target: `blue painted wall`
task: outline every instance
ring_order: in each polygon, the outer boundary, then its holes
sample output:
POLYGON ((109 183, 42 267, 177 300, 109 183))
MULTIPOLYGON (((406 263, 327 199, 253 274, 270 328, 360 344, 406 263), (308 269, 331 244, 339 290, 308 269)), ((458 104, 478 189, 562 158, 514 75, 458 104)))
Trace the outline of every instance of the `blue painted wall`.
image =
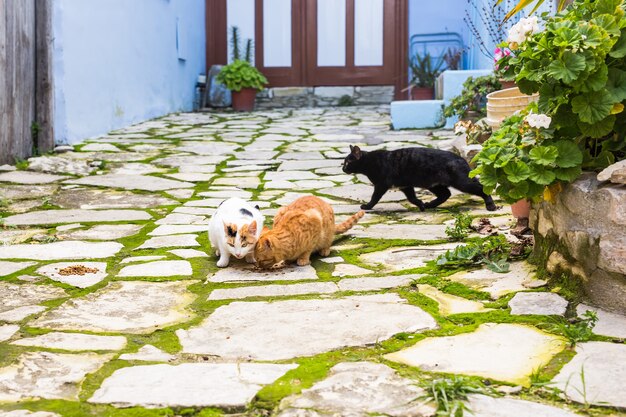
POLYGON ((205 0, 55 0, 54 7, 55 138, 57 143, 75 143, 89 137, 97 136, 118 128, 176 111, 190 111, 193 106, 195 85, 198 75, 205 72, 205 0))

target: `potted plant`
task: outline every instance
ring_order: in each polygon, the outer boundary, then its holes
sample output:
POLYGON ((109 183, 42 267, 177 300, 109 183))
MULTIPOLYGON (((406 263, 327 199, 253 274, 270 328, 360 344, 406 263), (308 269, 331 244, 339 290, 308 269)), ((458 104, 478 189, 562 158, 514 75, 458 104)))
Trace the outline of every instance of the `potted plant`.
POLYGON ((501 85, 499 80, 499 76, 494 74, 478 77, 470 77, 464 82, 462 94, 452 99, 450 103, 444 110, 444 116, 447 118, 457 116, 464 120, 477 120, 486 116, 486 97, 488 94, 501 89, 501 85))
POLYGON ((433 58, 428 52, 422 56, 416 55, 408 61, 411 72, 411 78, 408 89, 412 100, 430 100, 434 99, 435 93, 434 88, 437 77, 441 74, 444 61, 443 56, 435 62, 433 58))
POLYGON ((235 60, 230 64, 223 67, 218 75, 217 79, 232 91, 232 105, 234 110, 241 111, 252 111, 254 107, 257 91, 261 91, 268 82, 266 78, 254 67, 248 62, 244 60, 235 60))

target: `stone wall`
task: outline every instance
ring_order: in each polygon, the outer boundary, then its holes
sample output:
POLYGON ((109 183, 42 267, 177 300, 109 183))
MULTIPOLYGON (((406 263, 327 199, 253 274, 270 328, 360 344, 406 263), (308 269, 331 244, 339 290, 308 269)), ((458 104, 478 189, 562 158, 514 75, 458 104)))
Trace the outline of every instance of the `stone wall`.
POLYGON ((340 101, 344 96, 348 96, 351 100, 351 105, 388 104, 393 100, 394 94, 394 86, 341 86, 339 87, 281 87, 267 89, 257 95, 256 108, 308 107, 326 107, 339 105, 340 101))
POLYGON ((586 174, 577 181, 569 185, 558 195, 555 203, 544 202, 534 206, 530 216, 531 227, 536 238, 535 255, 540 259, 545 259, 547 271, 554 275, 566 274, 569 279, 576 280, 582 284, 583 296, 593 304, 626 315, 626 186, 597 181, 595 174, 586 174))

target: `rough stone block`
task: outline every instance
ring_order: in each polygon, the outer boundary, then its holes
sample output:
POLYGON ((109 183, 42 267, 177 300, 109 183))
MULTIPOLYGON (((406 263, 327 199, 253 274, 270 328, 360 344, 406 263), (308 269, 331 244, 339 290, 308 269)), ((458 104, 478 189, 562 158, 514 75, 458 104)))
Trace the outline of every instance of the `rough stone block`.
POLYGON ((316 87, 314 90, 314 95, 319 97, 328 98, 338 99, 345 95, 354 96, 354 87, 316 87))
POLYGON ((391 116, 393 129, 420 129, 437 128, 442 127, 445 123, 443 116, 443 112, 444 102, 440 100, 418 100, 416 101, 395 101, 391 103, 391 116))

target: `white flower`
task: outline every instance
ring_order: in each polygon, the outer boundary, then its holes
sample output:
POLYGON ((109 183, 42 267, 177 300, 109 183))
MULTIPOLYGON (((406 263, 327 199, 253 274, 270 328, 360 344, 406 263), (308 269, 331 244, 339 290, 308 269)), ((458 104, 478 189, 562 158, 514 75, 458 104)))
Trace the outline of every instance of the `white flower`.
POLYGON ((544 114, 538 114, 530 113, 525 117, 525 121, 533 128, 542 128, 549 129, 552 119, 548 116, 544 114))
POLYGON ((508 34, 508 43, 514 43, 519 44, 525 41, 527 37, 535 33, 539 32, 539 24, 537 16, 530 16, 532 17, 523 18, 509 29, 508 34))

